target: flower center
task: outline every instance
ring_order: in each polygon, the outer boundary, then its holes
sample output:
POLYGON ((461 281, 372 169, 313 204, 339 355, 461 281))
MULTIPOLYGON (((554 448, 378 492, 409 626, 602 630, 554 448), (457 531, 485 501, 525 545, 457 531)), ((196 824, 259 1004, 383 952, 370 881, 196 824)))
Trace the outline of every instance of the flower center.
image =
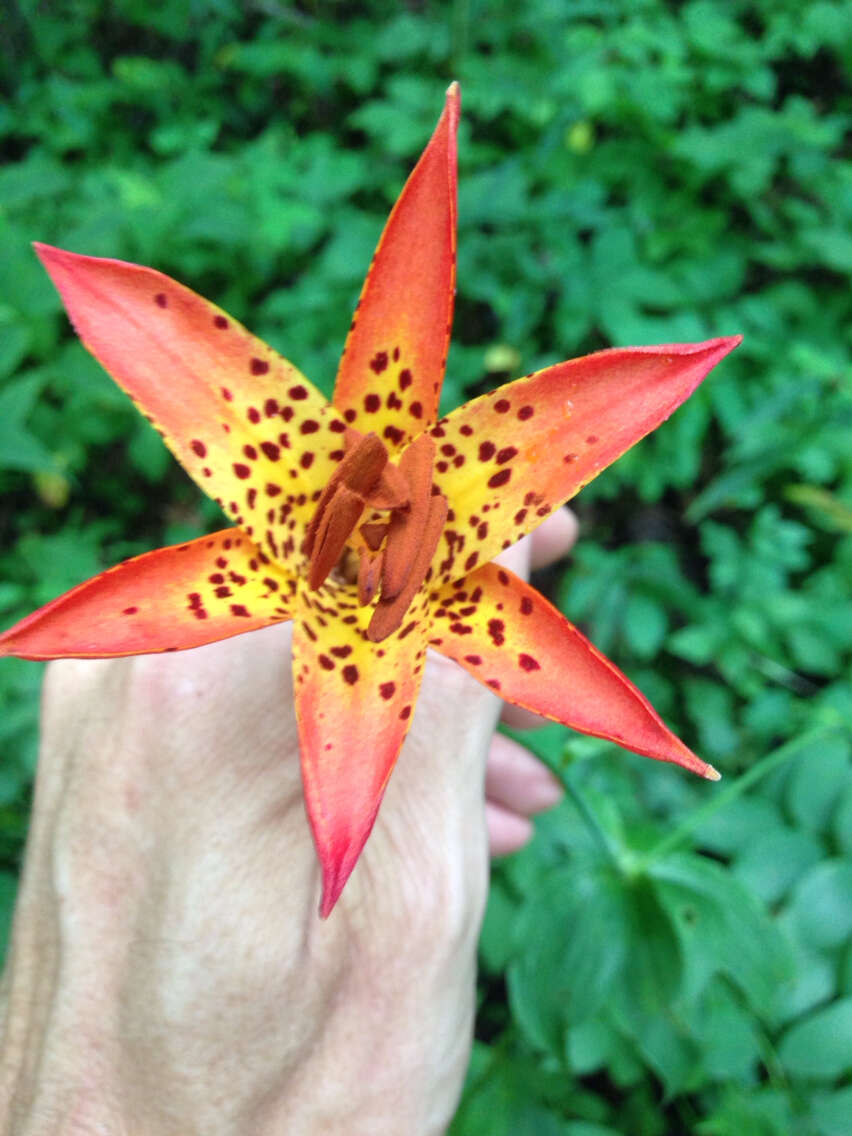
POLYGON ((306 535, 304 550, 309 559, 308 585, 316 591, 333 570, 346 581, 357 584, 360 605, 376 602, 367 633, 369 640, 379 642, 399 627, 406 612, 425 579, 446 520, 448 502, 431 482, 436 448, 431 436, 421 435, 402 452, 398 466, 391 464, 385 446, 373 432, 363 436, 352 430, 346 430, 347 452, 322 494, 306 535), (357 577, 352 553, 357 557, 357 577), (369 518, 361 521, 367 509, 369 518))

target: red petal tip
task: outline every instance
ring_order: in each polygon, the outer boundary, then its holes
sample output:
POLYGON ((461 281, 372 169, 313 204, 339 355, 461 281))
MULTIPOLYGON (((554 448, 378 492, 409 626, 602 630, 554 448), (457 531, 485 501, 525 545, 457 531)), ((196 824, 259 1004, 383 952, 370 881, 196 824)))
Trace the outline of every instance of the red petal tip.
POLYGON ((346 863, 335 863, 322 859, 321 865, 322 871, 322 893, 319 911, 320 919, 328 918, 338 901, 347 882, 358 856, 354 858, 348 857, 346 863))

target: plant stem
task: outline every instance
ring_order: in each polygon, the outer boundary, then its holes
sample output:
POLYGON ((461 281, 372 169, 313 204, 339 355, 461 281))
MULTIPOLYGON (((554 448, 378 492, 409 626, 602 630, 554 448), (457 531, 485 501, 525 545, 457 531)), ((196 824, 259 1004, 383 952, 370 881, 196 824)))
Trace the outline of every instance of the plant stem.
POLYGON ((684 843, 697 827, 742 794, 754 784, 773 770, 798 754, 800 750, 806 749, 824 740, 839 728, 834 725, 821 725, 791 740, 765 756, 734 782, 718 792, 703 806, 690 813, 681 823, 639 859, 637 870, 645 870, 655 861, 675 850, 684 843))

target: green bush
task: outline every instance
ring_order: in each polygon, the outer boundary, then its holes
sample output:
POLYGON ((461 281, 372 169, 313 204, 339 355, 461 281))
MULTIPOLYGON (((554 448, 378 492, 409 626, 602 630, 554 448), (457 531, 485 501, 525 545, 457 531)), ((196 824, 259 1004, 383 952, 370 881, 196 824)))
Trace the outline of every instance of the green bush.
MULTIPOLYGON (((743 332, 746 341, 678 415, 588 488, 577 502, 585 535, 572 564, 544 581, 564 610, 645 689, 675 728, 727 775, 717 788, 553 726, 531 742, 568 785, 566 802, 541 822, 534 845, 497 868, 482 941, 481 998, 475 1057, 453 1135, 839 1136, 848 1131, 852 1042, 852 734, 852 383, 851 7, 842 0, 531 0, 515 8, 494 2, 255 5, 236 0, 18 0, 7 5, 0 57, 0 616, 5 624, 115 560, 218 525, 217 510, 201 498, 142 419, 75 341, 28 243, 34 239, 154 265, 227 307, 329 391, 350 313, 382 221, 436 119, 448 80, 462 80, 459 296, 445 395, 448 407, 517 373, 610 344, 667 342, 743 332)), ((0 907, 9 919, 34 759, 39 667, 8 659, 0 667, 0 907)))

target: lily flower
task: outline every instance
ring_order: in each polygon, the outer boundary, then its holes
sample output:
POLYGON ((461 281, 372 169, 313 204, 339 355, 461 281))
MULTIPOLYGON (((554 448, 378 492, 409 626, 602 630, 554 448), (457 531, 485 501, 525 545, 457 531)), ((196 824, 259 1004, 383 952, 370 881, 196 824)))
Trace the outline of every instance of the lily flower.
POLYGON ((232 526, 183 544, 154 551, 117 565, 59 597, 0 635, 0 654, 35 659, 118 656, 187 649, 292 619, 294 685, 306 806, 323 872, 322 916, 328 916, 361 853, 414 713, 427 647, 451 658, 507 701, 661 761, 671 761, 712 780, 719 777, 665 726, 644 696, 563 615, 528 584, 491 560, 531 530, 673 412, 740 339, 734 336, 693 344, 606 350, 529 374, 438 418, 455 292, 457 85, 450 86, 438 126, 388 218, 349 330, 331 403, 293 366, 222 310, 152 268, 35 245, 83 343, 146 415, 192 478, 229 516, 232 526))

